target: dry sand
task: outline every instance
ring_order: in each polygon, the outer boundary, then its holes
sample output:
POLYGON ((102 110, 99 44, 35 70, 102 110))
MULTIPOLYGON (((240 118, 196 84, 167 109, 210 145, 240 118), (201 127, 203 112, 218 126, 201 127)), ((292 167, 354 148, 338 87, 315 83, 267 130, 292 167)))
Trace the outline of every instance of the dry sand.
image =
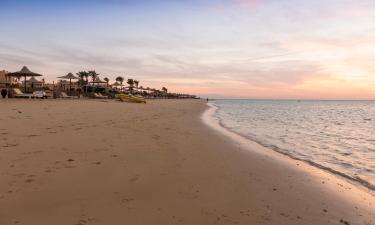
POLYGON ((291 160, 251 143, 235 143, 224 134, 216 132, 201 121, 200 116, 208 106, 201 100, 165 100, 151 101, 146 104, 129 104, 112 101, 88 100, 0 100, 0 224, 51 225, 75 225, 96 224, 100 225, 177 224, 195 225, 224 224, 375 224, 374 196, 352 184, 300 162, 291 160))

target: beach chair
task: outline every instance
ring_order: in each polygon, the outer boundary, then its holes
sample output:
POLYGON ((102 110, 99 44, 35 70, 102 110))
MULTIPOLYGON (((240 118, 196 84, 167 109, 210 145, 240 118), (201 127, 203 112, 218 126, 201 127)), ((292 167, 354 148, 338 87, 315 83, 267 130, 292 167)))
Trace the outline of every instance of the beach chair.
POLYGON ((48 98, 53 98, 53 92, 49 90, 46 90, 45 93, 45 97, 48 98))
POLYGON ((22 92, 19 88, 15 88, 13 89, 14 93, 14 97, 17 98, 28 98, 30 99, 35 96, 32 94, 26 94, 22 92))
POLYGON ((68 96, 65 92, 61 92, 60 95, 61 98, 66 99, 76 99, 79 97, 77 96, 68 96))
POLYGON ((100 93, 94 93, 93 96, 94 98, 101 99, 108 99, 108 96, 105 96, 100 93))

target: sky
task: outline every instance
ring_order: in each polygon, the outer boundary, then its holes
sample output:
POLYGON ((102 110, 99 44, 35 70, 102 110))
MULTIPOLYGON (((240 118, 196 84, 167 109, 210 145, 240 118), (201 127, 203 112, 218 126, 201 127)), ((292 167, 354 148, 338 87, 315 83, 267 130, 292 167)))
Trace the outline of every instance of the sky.
POLYGON ((300 99, 375 99, 375 0, 176 0, 64 0, 0 0, 0 68, 12 72, 20 70, 25 64, 34 72, 42 73, 48 82, 57 81, 56 77, 84 70, 95 70, 101 74, 101 78, 107 77, 113 82, 116 76, 140 80, 140 85, 158 88, 165 86, 172 92, 181 92, 217 98, 300 99))

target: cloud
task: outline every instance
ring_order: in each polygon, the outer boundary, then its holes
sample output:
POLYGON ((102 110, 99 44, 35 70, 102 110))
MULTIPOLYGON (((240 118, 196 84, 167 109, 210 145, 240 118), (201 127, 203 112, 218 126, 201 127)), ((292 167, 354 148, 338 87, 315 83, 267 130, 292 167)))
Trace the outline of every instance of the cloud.
MULTIPOLYGON (((168 84, 174 89, 199 93, 224 93, 228 95, 268 97, 272 96, 300 96, 304 89, 309 90, 311 95, 318 94, 321 87, 327 88, 324 83, 334 86, 335 82, 346 88, 348 83, 352 82, 353 86, 366 86, 368 93, 372 90, 366 83, 375 82, 371 75, 375 72, 373 60, 375 56, 374 34, 375 28, 372 22, 374 2, 364 0, 360 3, 349 0, 311 1, 288 0, 282 1, 275 0, 251 1, 240 0, 198 1, 155 1, 150 5, 149 1, 98 1, 90 6, 88 1, 82 1, 77 9, 71 0, 67 6, 56 9, 56 5, 49 3, 25 16, 17 8, 10 8, 0 16, 0 25, 6 35, 0 36, 0 61, 5 70, 16 71, 25 64, 30 66, 32 70, 43 72, 48 80, 54 80, 56 76, 85 69, 95 69, 100 73, 113 79, 120 74, 126 77, 133 76, 150 86, 168 84), (219 10, 211 6, 219 6, 219 10)), ((343 87, 341 93, 347 93, 343 87)))
POLYGON ((235 4, 239 4, 240 6, 249 7, 253 8, 258 6, 263 3, 265 3, 265 0, 232 0, 235 4))

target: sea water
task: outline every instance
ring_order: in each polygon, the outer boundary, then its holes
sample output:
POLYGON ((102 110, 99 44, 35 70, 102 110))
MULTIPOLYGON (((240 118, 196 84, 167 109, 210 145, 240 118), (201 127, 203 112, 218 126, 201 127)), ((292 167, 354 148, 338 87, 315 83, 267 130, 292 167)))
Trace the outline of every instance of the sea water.
POLYGON ((218 109, 215 115, 222 126, 240 135, 278 152, 287 155, 292 158, 305 161, 312 165, 344 177, 365 186, 370 189, 375 190, 375 101, 308 101, 286 100, 216 100, 214 103, 218 109))

